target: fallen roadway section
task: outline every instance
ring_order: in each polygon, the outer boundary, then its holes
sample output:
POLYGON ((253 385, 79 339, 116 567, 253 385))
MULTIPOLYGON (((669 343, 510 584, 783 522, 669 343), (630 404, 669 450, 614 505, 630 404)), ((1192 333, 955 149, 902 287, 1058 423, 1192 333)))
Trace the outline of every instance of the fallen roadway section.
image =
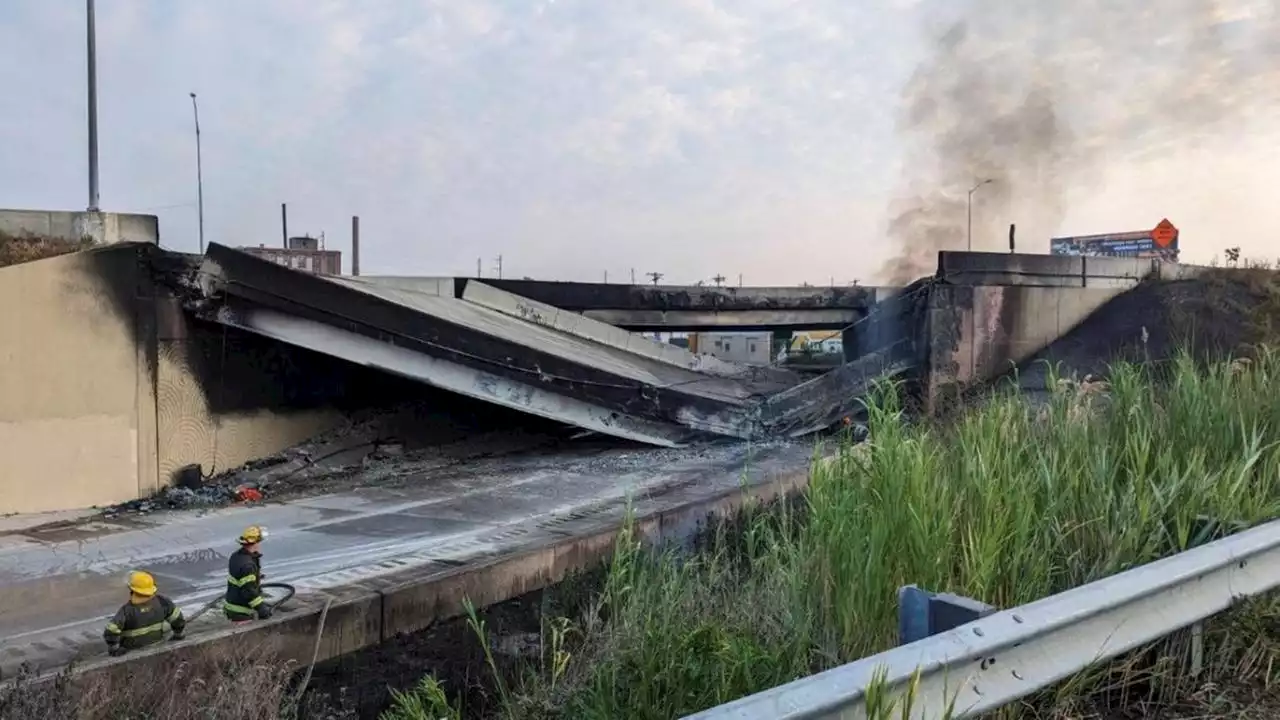
POLYGON ((77 661, 84 672, 97 672, 157 657, 166 664, 200 649, 268 638, 283 659, 310 662, 321 611, 328 605, 319 646, 319 660, 335 657, 461 613, 464 598, 484 607, 553 584, 570 572, 606 560, 629 506, 639 532, 652 537, 689 537, 709 516, 730 514, 749 497, 767 499, 804 487, 815 448, 811 443, 739 443, 675 450, 611 450, 571 459, 542 457, 469 464, 402 489, 370 488, 267 506, 227 508, 198 516, 186 512, 48 528, 0 538, 0 672, 9 677, 23 663, 46 670, 77 661), (271 620, 235 629, 211 611, 188 629, 188 639, 117 659, 107 659, 101 637, 103 623, 124 599, 123 579, 135 567, 155 574, 162 590, 191 613, 225 589, 226 554, 234 548, 234 536, 248 524, 263 524, 272 531, 263 557, 267 580, 296 586, 299 594, 271 620))
MULTIPOLYGON (((752 440, 776 436, 775 427, 797 424, 776 416, 771 398, 795 389, 805 378, 791 371, 734 364, 699 355, 636 335, 577 313, 534 301, 478 281, 448 278, 322 277, 298 271, 213 243, 199 266, 196 292, 185 297, 187 310, 200 317, 471 397, 598 433, 671 448, 713 435, 752 440)), ((811 418, 838 417, 875 380, 861 368, 854 383, 841 382, 839 395, 815 394, 807 404, 811 418)))

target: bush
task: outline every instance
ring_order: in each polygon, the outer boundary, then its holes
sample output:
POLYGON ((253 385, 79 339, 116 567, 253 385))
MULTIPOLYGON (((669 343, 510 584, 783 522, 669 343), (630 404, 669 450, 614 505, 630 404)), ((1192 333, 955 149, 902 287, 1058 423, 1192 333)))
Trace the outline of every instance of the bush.
POLYGON ((94 243, 90 238, 85 238, 78 242, 64 239, 30 234, 16 235, 0 232, 0 268, 46 258, 54 257, 93 247, 94 243))
MULTIPOLYGON (((269 649, 254 645, 242 653, 204 652, 187 661, 158 668, 145 662, 135 669, 125 665, 109 676, 98 674, 79 676, 72 667, 47 682, 39 682, 31 672, 24 672, 0 689, 0 720, 208 720, 271 720, 297 717, 300 710, 292 685, 297 667, 277 660, 269 649)), ((313 708, 312 717, 324 716, 323 709, 313 708)))

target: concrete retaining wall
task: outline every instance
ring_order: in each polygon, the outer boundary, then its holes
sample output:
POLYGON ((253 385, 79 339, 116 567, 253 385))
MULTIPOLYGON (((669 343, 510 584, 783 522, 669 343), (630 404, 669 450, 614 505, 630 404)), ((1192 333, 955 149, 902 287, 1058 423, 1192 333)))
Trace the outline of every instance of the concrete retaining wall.
POLYGON ((1146 280, 1173 280, 1191 278, 1203 272, 1204 268, 1146 259, 956 252, 940 252, 937 280, 930 290, 925 328, 927 397, 931 407, 939 410, 969 387, 983 384, 1008 373, 1062 337, 1111 300, 1146 280))
MULTIPOLYGON (((5 338, 0 366, 0 514, 56 511, 112 504, 149 495, 170 482, 176 469, 197 462, 208 472, 235 467, 248 460, 277 452, 343 421, 342 414, 316 403, 297 410, 269 399, 223 408, 209 406, 218 389, 208 385, 217 373, 194 371, 193 358, 211 359, 208 344, 193 350, 188 322, 173 302, 158 298, 148 260, 154 245, 125 243, 0 269, 0 336, 5 338)), ((230 383, 243 383, 246 374, 257 374, 257 386, 272 386, 284 382, 267 362, 255 367, 241 363, 230 383)))
POLYGON ((156 425, 158 439, 157 468, 161 485, 170 483, 179 469, 190 464, 199 464, 205 473, 215 473, 240 466, 250 460, 269 456, 343 423, 344 415, 331 407, 300 410, 265 409, 243 412, 216 412, 209 404, 208 391, 218 389, 202 387, 202 381, 193 374, 186 362, 192 343, 186 327, 179 337, 159 337, 158 342, 156 425))
POLYGON ((1161 274, 1163 266, 1179 267, 1175 264, 1152 259, 962 252, 943 251, 939 253, 938 279, 950 284, 974 286, 991 285, 1005 285, 1089 288, 1125 288, 1134 286, 1144 278, 1161 274))
POLYGON ((98 274, 106 269, 125 285, 135 285, 137 266, 130 254, 98 251, 68 255, 0 269, 0 337, 4 338, 0 366, 0 514, 68 509, 128 500, 155 488, 155 403, 145 364, 134 338, 133 319, 103 310, 111 304, 98 274))
POLYGON ((928 384, 930 399, 935 408, 956 397, 967 387, 988 382, 1008 372, 1077 326, 1092 313, 1125 290, 1116 288, 997 286, 968 286, 938 285, 931 292, 926 331, 929 337, 928 384))
POLYGON ((7 209, 0 209, 0 232, 16 235, 32 234, 76 242, 89 237, 98 244, 107 245, 123 242, 158 243, 158 218, 152 215, 99 212, 95 213, 83 212, 7 209))

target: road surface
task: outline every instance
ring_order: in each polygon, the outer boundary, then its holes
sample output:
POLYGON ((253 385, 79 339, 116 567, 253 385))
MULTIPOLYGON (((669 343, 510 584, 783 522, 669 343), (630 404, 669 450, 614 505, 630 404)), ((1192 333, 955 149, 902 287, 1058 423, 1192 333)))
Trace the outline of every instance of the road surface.
MULTIPOLYGON (((732 444, 677 450, 591 450, 477 461, 462 467, 436 469, 395 487, 368 487, 274 504, 96 519, 0 535, 0 672, 7 676, 25 662, 42 669, 105 653, 100 634, 107 619, 127 597, 125 578, 133 568, 153 572, 162 590, 190 613, 225 590, 227 555, 236 549, 236 538, 246 525, 265 525, 270 533, 263 546, 266 580, 297 585, 301 602, 312 592, 418 566, 438 565, 443 572, 476 559, 513 552, 547 532, 571 533, 574 521, 621 512, 630 502, 646 502, 696 485, 699 491, 731 489, 755 466, 804 465, 813 456, 811 443, 732 444)), ((209 612, 191 631, 225 622, 218 612, 209 612)))

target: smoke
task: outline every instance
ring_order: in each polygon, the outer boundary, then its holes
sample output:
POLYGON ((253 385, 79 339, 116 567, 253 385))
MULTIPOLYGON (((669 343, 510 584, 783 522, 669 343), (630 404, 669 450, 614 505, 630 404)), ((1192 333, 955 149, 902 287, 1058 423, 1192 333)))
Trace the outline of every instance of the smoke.
POLYGON ((1017 222, 1020 251, 1047 252, 1047 237, 1060 230, 1072 193, 1096 192, 1112 167, 1146 163, 1158 155, 1194 147, 1266 117, 1280 117, 1280 14, 1269 0, 1247 3, 1218 0, 1174 0, 1155 6, 1135 0, 1046 0, 1027 10, 992 0, 977 0, 965 15, 934 36, 928 56, 903 88, 897 133, 906 148, 904 168, 887 214, 887 231, 896 253, 879 273, 888 284, 904 284, 934 271, 938 250, 967 248, 969 241, 968 205, 972 189, 973 249, 1002 250, 1007 224, 1017 222))

